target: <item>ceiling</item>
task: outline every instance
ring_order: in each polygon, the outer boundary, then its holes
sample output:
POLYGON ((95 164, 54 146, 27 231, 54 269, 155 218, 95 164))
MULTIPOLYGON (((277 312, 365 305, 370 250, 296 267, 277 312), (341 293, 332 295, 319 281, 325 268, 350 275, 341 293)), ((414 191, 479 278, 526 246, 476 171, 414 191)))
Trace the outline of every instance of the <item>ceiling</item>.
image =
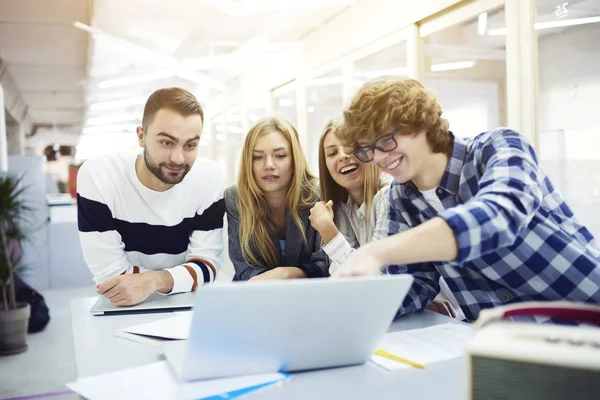
MULTIPOLYGON (((280 58, 295 55, 296 42, 359 0, 169 0, 166 8, 164 0, 0 0, 0 55, 7 68, 0 63, 0 76, 11 76, 31 123, 29 146, 41 147, 53 142, 76 144, 83 132, 110 136, 130 132, 132 125, 139 123, 144 101, 151 92, 159 87, 180 86, 192 91, 203 102, 219 94, 248 68, 280 58), (72 25, 80 21, 79 29, 72 25)), ((427 73, 428 78, 462 79, 504 77, 505 36, 478 35, 477 18, 443 30, 424 39, 426 65, 469 60, 476 60, 475 68, 438 73, 427 73)), ((400 43, 356 62, 357 77, 406 66, 406 43, 400 43)), ((341 72, 337 69, 316 78, 309 86, 309 105, 339 104, 341 97, 341 72)), ((568 2, 569 19, 600 15, 600 0, 573 0, 568 2)), ((538 23, 555 20, 557 2, 553 0, 537 0, 538 23)), ((504 27, 504 9, 489 12, 487 30, 504 27)), ((285 107, 293 107, 294 89, 281 92, 281 100, 291 103, 285 107)), ((555 28, 537 32, 541 37, 562 32, 567 28, 555 28)))
POLYGON ((4 72, 12 77, 19 95, 26 105, 32 125, 29 142, 41 146, 50 141, 75 144, 85 127, 94 126, 93 133, 104 132, 98 125, 105 125, 106 133, 119 132, 138 122, 141 115, 144 100, 155 89, 168 86, 180 86, 192 91, 202 101, 223 91, 232 80, 254 65, 293 53, 298 40, 356 2, 352 0, 306 0, 301 2, 286 0, 168 0, 139 0, 0 0, 0 55, 7 67, 4 72), (108 101, 127 102, 111 106, 108 101))
POLYGON ((86 0, 0 0, 0 56, 7 67, 0 71, 1 75, 10 74, 19 94, 12 100, 25 102, 27 117, 35 124, 44 124, 61 126, 81 123, 84 109, 83 83, 86 75, 88 40, 88 35, 73 28, 72 23, 75 19, 90 23, 90 3, 86 0))

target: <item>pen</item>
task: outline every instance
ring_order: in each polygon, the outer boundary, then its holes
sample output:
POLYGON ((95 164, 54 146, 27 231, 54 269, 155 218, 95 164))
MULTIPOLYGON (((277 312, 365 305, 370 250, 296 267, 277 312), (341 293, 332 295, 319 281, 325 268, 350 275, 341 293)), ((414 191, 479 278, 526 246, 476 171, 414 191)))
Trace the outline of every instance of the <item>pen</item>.
POLYGON ((427 368, 423 364, 416 362, 397 356, 386 351, 382 349, 375 349, 375 354, 382 357, 395 361, 403 363, 412 366, 416 368, 424 369, 427 368))

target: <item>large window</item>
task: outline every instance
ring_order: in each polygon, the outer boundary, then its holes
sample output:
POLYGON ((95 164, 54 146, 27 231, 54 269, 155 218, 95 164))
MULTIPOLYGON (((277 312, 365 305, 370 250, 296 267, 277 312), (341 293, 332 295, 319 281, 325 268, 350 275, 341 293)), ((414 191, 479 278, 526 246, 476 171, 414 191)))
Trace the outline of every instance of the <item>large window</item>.
POLYGON ((298 112, 296 98, 297 97, 296 90, 296 82, 293 81, 272 90, 272 114, 276 116, 280 116, 288 119, 296 128, 298 124, 298 112))
POLYGON ((449 120, 451 130, 459 137, 470 137, 487 130, 506 125, 506 84, 505 37, 503 33, 505 25, 504 8, 493 10, 469 17, 466 21, 446 28, 423 38, 424 70, 423 84, 436 95, 443 110, 443 116, 449 120))
POLYGON ((407 60, 407 51, 405 42, 401 42, 372 54, 356 61, 355 66, 355 85, 359 86, 367 80, 383 76, 394 75, 408 75, 407 60))
POLYGON ((600 237, 600 134, 600 117, 598 95, 600 91, 600 70, 598 66, 600 52, 600 0, 585 0, 562 2, 538 0, 536 30, 538 35, 539 73, 539 138, 541 162, 556 188, 561 192, 579 220, 585 224, 596 237, 600 237))
POLYGON ((326 122, 330 119, 341 114, 342 108, 342 77, 340 69, 336 69, 308 80, 307 85, 307 92, 308 134, 308 148, 304 149, 311 169, 313 173, 318 174, 318 146, 321 133, 326 122))

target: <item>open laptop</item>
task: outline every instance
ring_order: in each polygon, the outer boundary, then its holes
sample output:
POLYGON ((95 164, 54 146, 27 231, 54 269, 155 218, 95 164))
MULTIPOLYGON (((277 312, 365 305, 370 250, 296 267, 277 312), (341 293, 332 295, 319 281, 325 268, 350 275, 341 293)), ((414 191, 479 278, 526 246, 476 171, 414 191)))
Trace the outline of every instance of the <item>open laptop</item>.
POLYGON ((163 295, 158 293, 154 293, 138 305, 125 307, 116 305, 110 302, 110 300, 102 296, 99 297, 95 304, 91 307, 90 312, 93 315, 97 315, 141 313, 162 312, 187 310, 191 309, 195 301, 193 293, 183 293, 171 295, 163 295))
POLYGON ((359 364, 369 360, 382 336, 387 331, 413 280, 412 275, 382 275, 384 276, 330 279, 324 278, 272 281, 203 286, 196 291, 196 298, 188 340, 162 343, 165 356, 180 379, 185 381, 281 371, 296 371, 359 364))

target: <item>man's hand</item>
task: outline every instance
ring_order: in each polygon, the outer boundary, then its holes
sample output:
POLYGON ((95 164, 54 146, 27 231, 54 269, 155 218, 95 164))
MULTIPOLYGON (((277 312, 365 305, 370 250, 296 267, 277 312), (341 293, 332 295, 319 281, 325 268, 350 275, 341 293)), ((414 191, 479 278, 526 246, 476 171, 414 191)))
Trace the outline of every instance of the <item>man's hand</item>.
POLYGON ((306 278, 307 276, 305 272, 301 269, 297 267, 277 267, 270 270, 249 279, 249 281, 264 280, 272 280, 291 279, 306 278))
POLYGON ((351 254, 346 258, 338 269, 334 272, 333 277, 361 276, 374 275, 380 275, 382 270, 383 264, 372 252, 369 245, 365 245, 351 254))
POLYGON ((113 303, 119 306, 132 306, 140 303, 150 296, 151 294, 159 289, 159 280, 165 279, 162 274, 170 274, 166 271, 154 271, 138 274, 119 275, 96 286, 98 293, 109 299, 113 303))

